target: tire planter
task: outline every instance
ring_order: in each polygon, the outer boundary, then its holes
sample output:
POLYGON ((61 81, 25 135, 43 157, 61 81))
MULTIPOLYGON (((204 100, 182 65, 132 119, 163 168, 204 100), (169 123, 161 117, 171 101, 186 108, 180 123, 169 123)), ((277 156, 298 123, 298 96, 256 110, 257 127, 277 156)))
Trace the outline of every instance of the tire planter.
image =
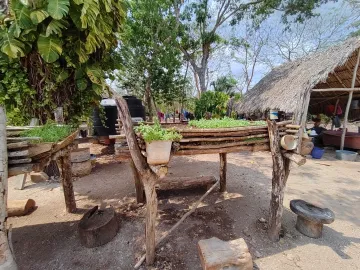
POLYGON ((86 247, 90 248, 100 246, 105 244, 111 241, 116 235, 119 229, 119 225, 113 207, 108 208, 101 210, 98 209, 98 206, 96 206, 90 210, 86 213, 84 215, 80 221, 78 227, 79 235, 81 244, 86 247))
POLYGON ((146 144, 147 163, 151 165, 159 165, 166 164, 168 163, 170 159, 170 155, 171 151, 172 141, 153 141, 149 143, 147 141, 146 144))

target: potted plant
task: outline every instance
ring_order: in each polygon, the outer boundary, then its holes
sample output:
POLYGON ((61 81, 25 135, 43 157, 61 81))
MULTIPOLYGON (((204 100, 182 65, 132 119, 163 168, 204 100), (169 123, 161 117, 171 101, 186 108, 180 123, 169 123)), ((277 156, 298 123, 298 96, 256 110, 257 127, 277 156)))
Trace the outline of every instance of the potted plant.
POLYGON ((162 128, 157 118, 154 118, 154 125, 148 125, 140 124, 140 126, 136 128, 136 131, 140 133, 146 144, 147 162, 151 165, 160 165, 169 163, 171 150, 172 142, 181 139, 182 136, 176 130, 172 129, 166 129, 162 128))

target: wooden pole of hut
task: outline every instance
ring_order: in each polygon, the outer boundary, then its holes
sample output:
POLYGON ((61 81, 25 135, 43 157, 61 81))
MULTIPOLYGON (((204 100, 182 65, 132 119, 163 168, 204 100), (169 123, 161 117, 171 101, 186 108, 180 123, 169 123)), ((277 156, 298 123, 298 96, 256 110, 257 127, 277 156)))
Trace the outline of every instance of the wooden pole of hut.
MULTIPOLYGON (((354 90, 349 91, 349 95, 345 112, 344 119, 343 129, 341 139, 340 149, 343 150, 344 148, 346 132, 347 127, 348 117, 349 112, 351 103, 353 96, 354 90)), ((360 50, 358 50, 357 61, 353 71, 353 74, 351 88, 354 89, 357 76, 358 66, 359 68, 360 56, 360 50)))
POLYGON ((126 101, 122 97, 115 93, 113 93, 115 98, 120 117, 127 140, 128 145, 132 160, 140 178, 143 184, 146 198, 146 205, 147 209, 146 216, 146 223, 145 227, 146 237, 145 243, 146 247, 146 263, 149 265, 153 264, 155 259, 156 235, 156 223, 158 202, 157 201, 157 196, 155 188, 158 177, 150 168, 145 159, 142 155, 136 139, 135 133, 133 129, 133 125, 126 101))
POLYGON ((7 151, 6 128, 6 116, 5 109, 0 105, 0 255, 0 269, 16 270, 18 268, 14 259, 8 240, 7 230, 6 226, 7 216, 7 206, 8 184, 8 168, 7 151))

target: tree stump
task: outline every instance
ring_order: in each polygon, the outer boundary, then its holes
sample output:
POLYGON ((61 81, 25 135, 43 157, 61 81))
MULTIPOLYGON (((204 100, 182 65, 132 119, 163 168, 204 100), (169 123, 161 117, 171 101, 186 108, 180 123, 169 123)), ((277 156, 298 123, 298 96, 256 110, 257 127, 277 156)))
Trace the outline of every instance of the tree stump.
POLYGON ((80 221, 78 228, 79 232, 80 241, 83 246, 90 248, 100 246, 105 244, 111 241, 116 235, 118 231, 119 227, 118 221, 117 221, 114 209, 112 207, 101 210, 98 209, 98 206, 96 206, 88 211, 83 217, 80 221))

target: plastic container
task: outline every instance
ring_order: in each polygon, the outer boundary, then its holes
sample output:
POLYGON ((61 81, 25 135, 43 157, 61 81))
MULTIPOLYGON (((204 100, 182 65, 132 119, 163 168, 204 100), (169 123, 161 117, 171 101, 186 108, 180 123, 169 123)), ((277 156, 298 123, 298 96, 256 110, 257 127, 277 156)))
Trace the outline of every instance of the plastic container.
POLYGON ((153 141, 150 143, 146 142, 146 148, 147 160, 148 164, 153 165, 159 165, 166 164, 169 162, 172 143, 172 141, 153 141))
POLYGON ((358 155, 358 153, 353 151, 343 150, 336 150, 336 159, 348 161, 355 161, 358 155))
POLYGON ((278 110, 270 110, 270 119, 273 120, 278 120, 278 110))
POLYGON ((325 151, 324 149, 318 147, 314 147, 311 153, 312 158, 317 159, 321 159, 325 151))

